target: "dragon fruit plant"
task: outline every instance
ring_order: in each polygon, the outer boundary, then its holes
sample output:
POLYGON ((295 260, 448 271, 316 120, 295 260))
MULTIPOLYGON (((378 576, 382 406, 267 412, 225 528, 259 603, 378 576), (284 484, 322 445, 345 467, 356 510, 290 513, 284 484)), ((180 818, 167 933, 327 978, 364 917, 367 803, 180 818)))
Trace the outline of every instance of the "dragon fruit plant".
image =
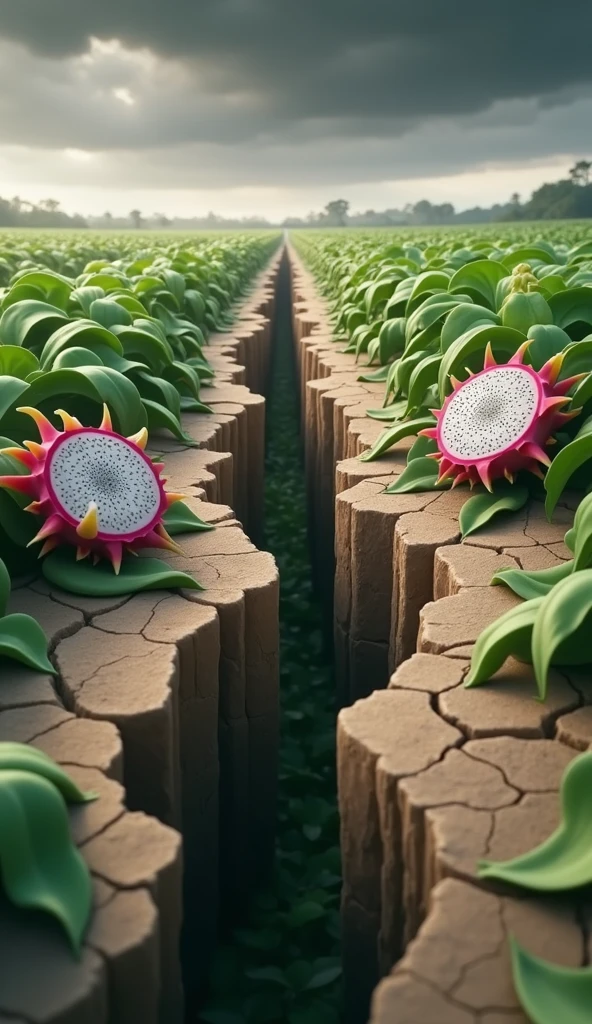
POLYGON ((38 409, 26 407, 17 410, 30 416, 37 425, 41 441, 25 441, 25 448, 7 448, 3 452, 23 464, 29 471, 27 475, 0 476, 0 486, 22 493, 31 499, 25 510, 45 520, 30 544, 42 542, 39 558, 61 545, 76 546, 76 562, 91 557, 95 565, 101 558, 110 562, 116 575, 120 572, 123 554, 127 552, 133 554, 144 548, 166 549, 177 553, 181 550, 168 534, 163 523, 163 515, 172 504, 182 499, 183 495, 165 492, 161 464, 153 462, 144 452, 148 437, 146 428, 127 438, 113 431, 109 410, 105 406, 100 427, 86 427, 62 409, 55 412, 63 422, 63 431, 57 430, 38 409))
POLYGON ((439 473, 436 484, 451 477, 453 486, 466 481, 472 486, 480 482, 491 492, 493 480, 504 477, 512 484, 517 473, 522 470, 541 476, 541 465, 547 467, 551 461, 544 447, 555 442, 552 434, 581 411, 560 411, 570 400, 567 393, 580 377, 557 380, 564 357, 560 354, 552 358, 538 371, 522 361, 531 342, 526 340, 507 363, 497 365, 489 343, 486 350, 484 369, 461 382, 452 376, 453 391, 440 410, 431 410, 437 421, 436 426, 420 430, 420 435, 436 441, 438 451, 427 455, 439 462, 439 473))

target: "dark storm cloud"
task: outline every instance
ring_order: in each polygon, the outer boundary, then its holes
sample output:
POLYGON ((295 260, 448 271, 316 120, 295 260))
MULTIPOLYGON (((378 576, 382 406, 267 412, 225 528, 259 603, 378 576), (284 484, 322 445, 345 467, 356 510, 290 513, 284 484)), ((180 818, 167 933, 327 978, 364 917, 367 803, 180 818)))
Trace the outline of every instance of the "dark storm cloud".
MULTIPOLYGON (((567 0, 559 5, 530 0, 502 0, 486 4, 471 0, 267 0, 171 0, 164 4, 143 0, 105 0, 90 4, 74 0, 19 0, 4 7, 0 17, 0 36, 25 44, 32 52, 52 58, 72 56, 87 51, 90 37, 121 39, 128 48, 146 47, 161 56, 181 60, 200 69, 201 82, 214 96, 234 91, 251 95, 250 114, 266 118, 271 132, 314 118, 342 122, 342 132, 365 134, 369 117, 380 124, 379 135, 386 137, 398 122, 400 129, 429 118, 477 113, 499 100, 543 96, 548 105, 556 94, 591 82, 590 38, 592 31, 592 5, 589 0, 567 0)), ((240 134, 240 117, 236 118, 236 132, 240 134)))

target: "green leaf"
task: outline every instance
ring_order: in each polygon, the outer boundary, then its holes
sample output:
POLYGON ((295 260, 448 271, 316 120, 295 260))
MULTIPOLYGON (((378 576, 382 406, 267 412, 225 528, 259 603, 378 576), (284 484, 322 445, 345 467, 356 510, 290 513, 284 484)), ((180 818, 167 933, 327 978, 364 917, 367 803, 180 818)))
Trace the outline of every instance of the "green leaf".
POLYGON ((71 803, 86 803, 96 800, 98 795, 93 792, 83 792, 66 772, 48 755, 32 745, 15 742, 5 741, 0 743, 0 773, 9 770, 15 770, 34 773, 39 775, 51 782, 59 791, 66 802, 71 803))
POLYGON ((459 305, 450 312, 442 328, 440 342, 440 346, 443 353, 460 337, 468 331, 477 327, 499 325, 501 321, 498 315, 486 307, 467 302, 459 305))
POLYGON ((69 323, 69 319, 63 310, 44 302, 31 299, 17 302, 4 311, 0 320, 0 341, 4 344, 34 348, 40 348, 48 337, 61 325, 69 323))
POLYGON ((365 452, 359 457, 362 462, 372 461, 377 458, 405 437, 416 435, 421 430, 433 427, 435 423, 435 418, 430 415, 400 423, 386 431, 381 435, 369 451, 365 452))
MULTIPOLYGON (((563 330, 556 326, 548 324, 536 324, 528 329, 527 337, 533 340, 528 349, 528 360, 538 371, 551 358, 573 344, 569 336, 563 330)), ((562 376, 566 376, 579 371, 575 370, 565 373, 565 360, 562 369, 562 376)))
POLYGON ((557 326, 566 330, 581 321, 592 326, 592 288, 581 286, 583 287, 568 288, 551 296, 548 301, 553 315, 554 322, 557 326))
POLYGON ((506 359, 515 353, 525 339, 525 335, 509 327, 492 325, 473 328, 457 339, 447 350, 443 356, 438 379, 439 392, 442 402, 451 388, 450 375, 462 375, 467 367, 471 370, 477 372, 483 369, 486 348, 488 343, 491 344, 494 355, 506 359))
POLYGON ((175 438, 192 446, 196 443, 182 429, 179 419, 163 405, 146 398, 141 399, 147 417, 149 434, 152 435, 155 431, 162 430, 167 430, 171 432, 175 438))
POLYGON ((130 326, 132 323, 132 318, 129 312, 121 305, 111 298, 97 298, 90 304, 89 313, 89 319, 95 321, 104 327, 110 329, 115 325, 121 325, 130 326))
POLYGON ((289 983, 283 971, 279 968, 275 966, 268 966, 266 967, 249 969, 245 971, 245 975, 251 979, 256 981, 267 982, 285 987, 289 987, 289 983))
POLYGON ((424 456, 418 456, 409 461, 403 471, 392 484, 387 485, 386 493, 392 494, 397 493, 412 493, 430 490, 445 490, 451 486, 451 481, 447 480, 437 486, 439 468, 437 462, 424 456))
POLYGON ((3 560, 0 558, 0 616, 4 616, 5 614, 11 590, 11 582, 10 575, 3 560))
POLYGON ((473 496, 463 505, 459 515, 459 525, 463 539, 484 526, 494 517, 505 511, 516 511, 524 507, 530 495, 527 487, 516 484, 510 484, 506 481, 496 481, 494 492, 487 492, 473 496))
POLYGON ((545 507, 549 520, 570 478, 576 471, 580 467, 592 457, 592 417, 584 422, 575 438, 556 454, 546 474, 544 484, 547 495, 545 507))
POLYGON ((172 536, 183 533, 209 531, 215 528, 213 525, 202 521, 184 502, 178 501, 169 507, 163 515, 163 521, 168 533, 172 536))
POLYGON ((492 585, 504 584, 521 598, 528 600, 546 595, 556 584, 571 574, 574 568, 574 561, 567 561, 558 565, 541 570, 531 572, 513 568, 503 569, 496 573, 491 580, 492 585))
POLYGON ((381 366, 375 371, 362 374, 358 376, 357 380, 361 382, 385 382, 388 376, 389 366, 385 364, 386 365, 381 366))
POLYGON ((304 901, 295 905, 287 915, 286 920, 288 927, 294 929, 302 927, 325 916, 326 912, 325 908, 318 903, 311 901, 304 901))
POLYGON ((369 409, 365 412, 368 417, 378 421, 392 422, 400 419, 403 415, 407 406, 407 401, 404 399, 378 409, 369 409))
POLYGON ((484 860, 479 862, 479 877, 499 880, 531 890, 542 892, 561 892, 577 888, 592 883, 592 752, 586 752, 575 758, 567 767, 563 776, 560 795, 561 809, 561 823, 548 839, 531 851, 505 862, 495 862, 484 860))
POLYGON ((29 385, 23 381, 13 376, 0 376, 0 420, 4 417, 8 410, 11 409, 24 393, 29 390, 29 385))
MULTIPOLYGON (((88 425, 87 403, 79 402, 76 407, 68 396, 90 399, 95 403, 94 417, 97 425, 102 416, 102 405, 106 403, 111 413, 115 429, 122 434, 128 436, 134 433, 147 423, 147 417, 138 392, 134 384, 120 373, 105 366, 87 366, 78 368, 53 370, 33 381, 22 398, 21 404, 40 408, 51 418, 59 403, 74 415, 80 414, 81 421, 88 425)), ((19 441, 30 429, 22 416, 10 417, 8 433, 19 441)), ((0 404, 2 397, 2 379, 0 379, 0 404)))
POLYGON ((71 840, 68 816, 62 795, 50 781, 29 771, 5 770, 0 775, 0 859, 3 887, 11 902, 24 909, 42 910, 51 914, 60 922, 75 953, 79 952, 92 905, 92 885, 89 871, 81 855, 71 840))
POLYGON ((503 664, 508 657, 512 655, 523 661, 531 661, 531 641, 537 616, 545 598, 536 598, 509 610, 483 630, 476 642, 473 650, 470 671, 465 681, 465 687, 470 688, 487 681, 503 664))
POLYGON ((10 376, 25 381, 30 374, 39 369, 39 362, 36 356, 30 351, 21 347, 6 344, 0 346, 0 375, 10 376))
POLYGON ((520 1002, 533 1024, 589 1024, 592 1001, 592 967, 574 969, 556 966, 530 954, 511 937, 511 946, 512 968, 514 983, 520 1002))
POLYGON ((342 970, 341 966, 336 966, 330 967, 315 973, 305 988, 308 990, 318 989, 334 983, 342 974, 342 970))
POLYGON ((115 574, 112 567, 102 561, 95 566, 87 559, 77 562, 73 548, 61 547, 50 553, 41 563, 43 575, 51 583, 68 592, 92 596, 115 596, 157 589, 174 589, 181 588, 199 590, 203 589, 198 582, 186 573, 173 569, 158 558, 124 556, 119 575, 115 574))
POLYGON ((415 367, 411 374, 408 387, 408 397, 407 414, 422 407, 429 388, 438 381, 438 374, 442 359, 441 354, 425 356, 415 367))
POLYGON ((573 571, 579 571, 590 567, 592 560, 592 493, 583 498, 578 507, 573 525, 574 555, 573 571))
POLYGON ((592 662, 592 651, 587 630, 588 618, 592 609, 592 568, 571 574, 558 583, 544 599, 534 624, 532 639, 532 658, 540 699, 546 699, 548 672, 552 664, 587 664, 592 662))
POLYGON ((119 356, 123 356, 123 348, 116 336, 110 331, 91 320, 75 320, 54 332, 44 345, 41 355, 41 368, 49 369, 58 355, 66 349, 73 346, 85 348, 99 353, 106 348, 110 349, 119 356))
POLYGON ((0 618, 0 655, 20 662, 38 671, 55 674, 55 670, 47 656, 47 639, 40 625, 31 616, 20 613, 14 613, 0 618))
MULTIPOLYGON (((435 454, 438 450, 437 440, 420 434, 409 450, 407 457, 407 464, 416 459, 424 457, 430 454, 435 454)), ((435 465, 435 460, 431 460, 435 465)))
POLYGON ((493 260, 485 259, 471 262, 461 267, 452 277, 449 284, 450 293, 465 292, 471 296, 476 303, 483 303, 492 310, 495 310, 497 285, 509 273, 504 265, 493 260))

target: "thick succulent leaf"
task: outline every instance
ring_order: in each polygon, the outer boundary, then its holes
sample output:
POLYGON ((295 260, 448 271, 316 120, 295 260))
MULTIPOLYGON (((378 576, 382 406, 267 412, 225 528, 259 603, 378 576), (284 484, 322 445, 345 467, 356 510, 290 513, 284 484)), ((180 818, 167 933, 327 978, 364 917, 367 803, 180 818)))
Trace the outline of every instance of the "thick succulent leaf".
POLYGON ((438 466, 435 460, 423 456, 419 456, 410 461, 402 472, 393 483, 387 486, 386 493, 412 493, 433 490, 445 490, 451 486, 451 480, 446 480, 437 485, 438 473, 438 466))
POLYGON ((35 355, 27 349, 17 346, 5 344, 0 347, 0 375, 4 375, 26 381, 29 375, 39 369, 39 361, 35 355))
POLYGON ((408 392, 408 402, 406 414, 410 415, 414 410, 418 410, 424 405, 427 392, 430 387, 437 383, 442 356, 438 353, 424 357, 413 370, 409 379, 408 392))
POLYGON ((520 856, 505 862, 495 862, 484 860, 479 863, 479 876, 483 878, 496 879, 528 889, 543 892, 559 892, 581 887, 592 883, 592 752, 585 752, 573 760, 566 769, 563 776, 560 795, 561 809, 561 823, 551 836, 536 848, 520 856))
POLYGON ((5 614, 11 590, 11 580, 10 575, 3 560, 0 558, 0 616, 4 616, 5 614))
POLYGON ((473 328, 457 339, 447 350, 443 356, 438 379, 439 392, 442 402, 451 389, 450 375, 463 376, 466 368, 476 372, 482 369, 487 345, 491 344, 496 359, 507 361, 517 350, 525 339, 523 333, 508 327, 493 325, 473 328))
MULTIPOLYGON (((550 359, 561 352, 572 344, 570 337, 560 328, 551 324, 537 324, 529 328, 527 336, 532 342, 528 349, 527 361, 538 370, 550 359)), ((580 371, 575 370, 565 373, 565 360, 562 369, 562 378, 580 371)))
POLYGON ((584 422, 584 423, 573 440, 557 453, 545 476, 544 484, 547 495, 545 506, 547 515, 550 519, 560 497, 573 474, 592 457, 592 416, 584 422))
POLYGON ((385 431, 378 439, 369 451, 363 453, 360 457, 360 461, 372 461, 377 458, 401 440, 406 437, 415 435, 421 430, 429 428, 434 426, 435 420, 433 416, 429 416, 407 421, 399 424, 385 431))
POLYGON ((532 637, 532 657, 540 699, 544 700, 546 696, 548 673, 552 664, 592 664, 592 649, 589 642, 589 636, 583 628, 588 622, 592 609, 592 568, 571 574, 558 583, 544 599, 534 625, 532 637))
MULTIPOLYGON (((429 454, 435 454, 438 450, 437 440, 424 436, 418 436, 409 451, 407 457, 408 464, 418 458, 426 456, 429 454)), ((429 460, 433 462, 434 460, 429 460)))
POLYGON ((67 803, 84 803, 96 800, 98 795, 93 792, 85 792, 81 790, 70 776, 48 755, 32 745, 22 743, 5 741, 0 743, 0 774, 7 770, 15 770, 28 772, 39 775, 51 782, 59 791, 67 803))
POLYGON ((142 398, 142 403, 145 409, 147 417, 149 434, 159 430, 167 430, 171 432, 175 438, 193 446, 195 443, 182 429, 179 419, 163 405, 149 399, 142 398))
POLYGON ((362 382, 384 382, 387 380, 389 369, 389 365, 384 365, 379 367, 377 370, 359 375, 358 380, 362 382))
POLYGON ((163 521, 168 533, 172 536, 188 532, 199 532, 213 530, 214 526, 201 520, 183 501, 177 501, 164 512, 163 521))
POLYGON ((92 884, 90 874, 83 858, 71 840, 67 811, 62 795, 51 782, 37 773, 8 769, 0 773, 0 865, 4 890, 11 902, 24 909, 42 910, 51 914, 60 922, 74 951, 79 952, 92 904, 92 884))
POLYGON ((511 937, 512 969, 515 988, 522 1006, 533 1024, 589 1024, 592 1001, 592 968, 588 967, 573 969, 554 965, 530 954, 511 937))
POLYGON ((94 566, 89 559, 76 562, 74 550, 66 547, 56 549, 44 558, 41 564, 44 577, 51 583, 68 592, 91 596, 116 596, 157 589, 188 589, 199 590, 204 589, 194 578, 183 572, 173 569, 160 559, 147 557, 124 556, 119 575, 115 574, 111 565, 101 562, 94 566))
POLYGON ((29 384, 18 378, 11 375, 0 376, 0 421, 4 416, 10 410, 23 394, 29 388, 29 384))
POLYGON ((100 366, 105 365, 101 356, 97 351, 91 351, 90 349, 74 346, 65 349, 58 354, 52 365, 52 369, 77 368, 82 366, 95 365, 100 366))
POLYGON ((464 292, 470 295, 476 303, 482 303, 490 309, 495 310, 497 284, 509 273, 504 265, 493 260, 484 259, 465 264, 455 273, 450 281, 449 288, 450 293, 464 292))
POLYGON ((582 322, 592 325, 592 291, 589 287, 581 286, 582 287, 568 288, 550 297, 549 302, 553 315, 554 323, 565 330, 577 323, 582 322))
POLYGON ((404 399, 378 409, 369 409, 365 412, 368 417, 378 421, 394 422, 402 418, 407 406, 407 401, 404 399))
POLYGON ((468 302, 463 302, 450 312, 442 328, 440 339, 441 352, 445 352, 456 340, 468 331, 477 327, 499 325, 501 321, 498 315, 486 307, 468 302))
POLYGON ((558 565, 541 570, 531 572, 513 568, 503 569, 496 573, 491 580, 492 585, 504 584, 521 598, 526 600, 547 595, 555 585, 572 573, 574 566, 574 561, 567 561, 558 565))
POLYGON ((14 613, 0 618, 0 655, 20 662, 38 671, 55 674, 55 670, 47 656, 48 643, 44 632, 35 619, 28 615, 20 613, 14 613))
POLYGON ((531 642, 534 626, 544 598, 536 598, 509 610, 483 630, 476 642, 473 651, 470 671, 464 684, 468 689, 489 680, 511 654, 523 661, 531 661, 531 642))
POLYGON ((523 507, 528 500, 529 492, 527 487, 517 484, 510 485, 506 480, 496 482, 493 493, 487 492, 473 496, 464 504, 460 512, 459 519, 461 534, 463 538, 473 533, 484 526, 493 518, 503 512, 516 511, 523 507))
POLYGON ((0 343, 30 348, 39 346, 60 326, 68 323, 69 319, 62 309, 53 306, 46 302, 30 299, 15 303, 5 310, 0 320, 0 343))
POLYGON ((118 356, 123 356, 123 348, 117 337, 109 330, 90 320, 75 320, 60 328, 49 338, 43 348, 40 359, 42 368, 47 369, 51 367, 56 357, 65 349, 73 346, 87 348, 93 351, 98 350, 99 354, 106 348, 111 348, 118 356))
POLYGON ((579 505, 575 515, 572 535, 573 541, 574 565, 574 571, 590 568, 592 561, 592 493, 583 498, 579 505))

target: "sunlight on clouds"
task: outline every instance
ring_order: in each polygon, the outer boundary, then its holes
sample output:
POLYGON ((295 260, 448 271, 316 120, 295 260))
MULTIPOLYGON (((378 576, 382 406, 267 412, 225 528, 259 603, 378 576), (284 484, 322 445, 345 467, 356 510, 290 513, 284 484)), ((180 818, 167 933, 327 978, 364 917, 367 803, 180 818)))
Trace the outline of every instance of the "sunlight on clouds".
POLYGON ((86 164, 92 162, 95 158, 95 154, 89 151, 75 148, 66 148, 63 152, 67 159, 73 162, 86 164))
POLYGON ((112 93, 115 98, 123 104, 129 107, 135 106, 136 102, 135 98, 127 87, 116 87, 112 89, 112 93))

